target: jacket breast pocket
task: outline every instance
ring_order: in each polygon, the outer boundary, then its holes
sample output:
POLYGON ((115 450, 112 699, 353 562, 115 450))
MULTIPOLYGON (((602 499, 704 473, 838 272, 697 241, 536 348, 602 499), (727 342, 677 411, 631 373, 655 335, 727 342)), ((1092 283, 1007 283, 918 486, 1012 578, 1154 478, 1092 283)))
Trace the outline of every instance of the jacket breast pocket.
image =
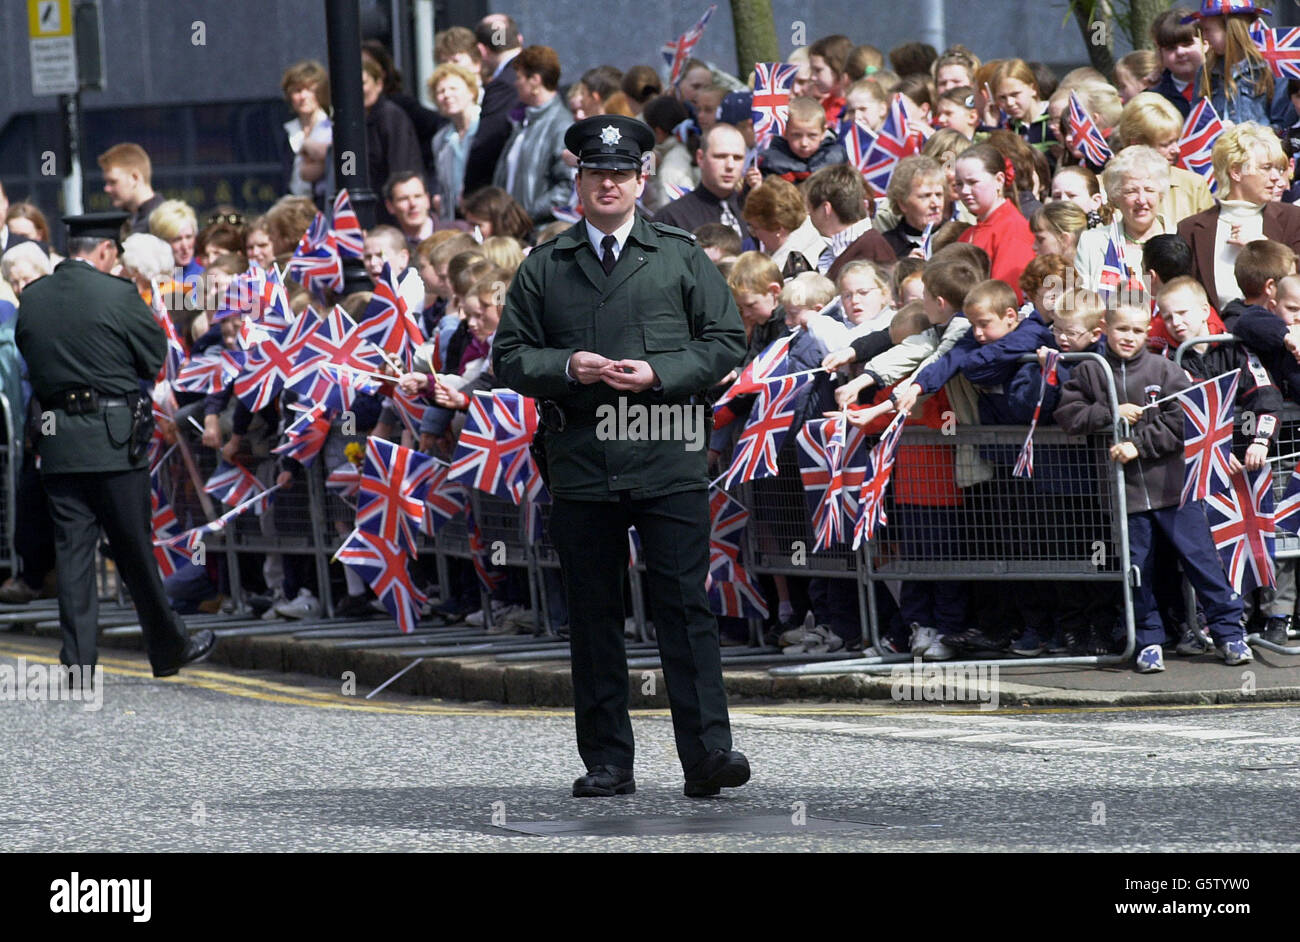
POLYGON ((690 333, 684 323, 660 323, 643 325, 643 345, 646 353, 666 353, 683 351, 690 340, 690 333))

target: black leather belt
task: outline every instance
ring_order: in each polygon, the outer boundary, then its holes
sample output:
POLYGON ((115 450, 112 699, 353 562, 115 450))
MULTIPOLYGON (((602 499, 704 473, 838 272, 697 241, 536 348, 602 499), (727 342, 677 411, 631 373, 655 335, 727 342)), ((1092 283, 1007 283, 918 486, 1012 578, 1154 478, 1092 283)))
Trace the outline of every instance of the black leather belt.
POLYGON ((128 407, 132 404, 122 395, 114 395, 93 394, 93 391, 82 389, 73 389, 51 396, 48 402, 48 407, 61 409, 71 414, 83 414, 105 407, 115 406, 128 407), (86 393, 92 393, 96 408, 86 408, 92 400, 86 393))

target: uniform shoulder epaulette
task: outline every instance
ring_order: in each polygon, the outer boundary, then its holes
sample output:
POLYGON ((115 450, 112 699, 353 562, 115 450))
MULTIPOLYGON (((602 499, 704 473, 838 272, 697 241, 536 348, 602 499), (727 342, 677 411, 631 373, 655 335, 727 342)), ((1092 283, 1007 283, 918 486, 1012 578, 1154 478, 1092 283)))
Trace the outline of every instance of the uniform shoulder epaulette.
POLYGON ((696 241, 694 234, 686 230, 660 222, 655 221, 650 223, 651 227, 661 234, 674 237, 679 238, 692 243, 696 241))

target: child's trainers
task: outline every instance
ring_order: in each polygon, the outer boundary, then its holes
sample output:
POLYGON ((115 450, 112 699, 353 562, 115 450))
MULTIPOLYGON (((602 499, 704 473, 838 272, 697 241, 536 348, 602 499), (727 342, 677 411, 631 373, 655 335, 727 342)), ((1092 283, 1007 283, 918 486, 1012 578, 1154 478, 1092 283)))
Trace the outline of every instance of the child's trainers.
POLYGON ((1046 649, 1036 628, 1027 627, 1013 644, 1012 649, 1013 653, 1020 656, 1031 657, 1041 655, 1046 649))
POLYGON ((1195 628, 1189 627, 1183 628, 1179 641, 1175 649, 1179 655, 1192 656, 1208 653, 1214 646, 1206 630, 1199 626, 1195 628))
POLYGON ((1136 668, 1138 673, 1148 673, 1161 672, 1165 670, 1162 648, 1159 644, 1145 646, 1138 654, 1136 658, 1136 668))
POLYGON ((1253 653, 1247 643, 1241 639, 1236 639, 1217 646, 1218 653, 1228 666, 1234 666, 1253 661, 1253 653))
POLYGON ((1062 655, 1071 653, 1077 648, 1077 641, 1068 630, 1057 628, 1048 642, 1046 648, 1047 653, 1053 655, 1062 655))

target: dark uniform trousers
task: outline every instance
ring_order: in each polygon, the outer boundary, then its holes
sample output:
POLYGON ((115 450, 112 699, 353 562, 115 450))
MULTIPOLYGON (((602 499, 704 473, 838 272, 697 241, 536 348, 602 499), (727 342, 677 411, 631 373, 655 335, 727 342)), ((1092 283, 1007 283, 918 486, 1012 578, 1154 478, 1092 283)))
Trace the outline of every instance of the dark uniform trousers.
POLYGON ((622 584, 628 565, 628 526, 636 526, 647 571, 649 596, 674 726, 677 750, 684 769, 690 769, 715 749, 731 750, 732 744, 722 672, 717 623, 709 606, 704 584, 708 566, 709 507, 706 489, 699 489, 639 500, 625 496, 619 501, 582 501, 553 497, 549 534, 559 556, 570 614, 571 666, 574 690, 576 731, 580 754, 589 770, 601 764, 633 769, 634 741, 628 709, 629 679, 623 629, 625 616, 622 594, 613 588, 622 584))
POLYGON ((168 607, 151 542, 151 509, 148 470, 138 469, 113 472, 47 474, 44 478, 54 530, 57 565, 59 613, 64 632, 61 660, 65 665, 92 666, 97 662, 98 602, 94 559, 101 525, 110 543, 116 568, 127 586, 138 613, 151 663, 156 670, 179 665, 188 637, 178 616, 168 607))

